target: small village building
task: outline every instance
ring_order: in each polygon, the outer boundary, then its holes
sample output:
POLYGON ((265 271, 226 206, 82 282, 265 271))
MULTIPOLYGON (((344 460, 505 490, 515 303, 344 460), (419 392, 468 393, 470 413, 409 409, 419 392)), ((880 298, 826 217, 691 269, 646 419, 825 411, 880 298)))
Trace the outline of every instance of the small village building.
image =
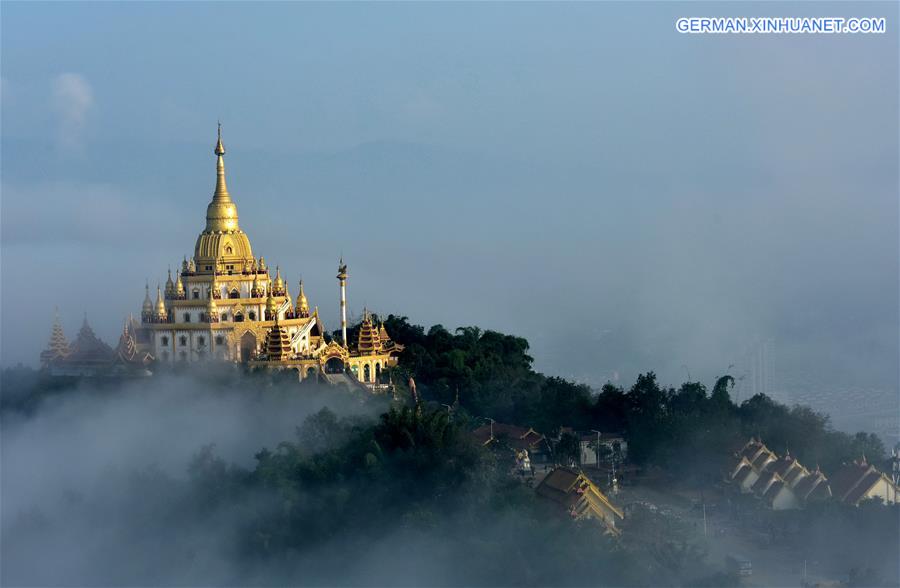
POLYGON ((731 472, 730 479, 739 486, 742 493, 750 493, 754 484, 758 481, 760 474, 769 463, 777 460, 777 456, 758 439, 751 438, 737 454, 738 460, 731 472))
POLYGON ((616 535, 621 532, 617 527, 617 522, 625 519, 622 511, 612 503, 599 487, 580 471, 572 468, 564 467, 557 467, 545 476, 536 489, 537 495, 557 504, 562 508, 575 520, 591 520, 596 521, 603 525, 605 532, 616 535))
POLYGON ((596 432, 579 434, 580 450, 580 465, 585 466, 598 466, 598 456, 600 464, 607 463, 614 459, 619 463, 626 460, 628 446, 624 437, 618 434, 600 433, 599 440, 596 432))
POLYGON ((479 444, 513 452, 516 456, 517 461, 522 462, 527 458, 529 467, 535 463, 542 464, 546 463, 550 460, 550 456, 547 438, 531 428, 525 428, 514 425, 493 422, 473 430, 472 435, 479 444), (522 455, 523 451, 527 455, 522 455))
POLYGON ((856 506, 861 502, 868 499, 878 500, 885 504, 900 504, 900 492, 897 485, 885 474, 867 462, 866 457, 862 458, 851 463, 845 463, 832 477, 831 487, 833 496, 845 504, 856 506))

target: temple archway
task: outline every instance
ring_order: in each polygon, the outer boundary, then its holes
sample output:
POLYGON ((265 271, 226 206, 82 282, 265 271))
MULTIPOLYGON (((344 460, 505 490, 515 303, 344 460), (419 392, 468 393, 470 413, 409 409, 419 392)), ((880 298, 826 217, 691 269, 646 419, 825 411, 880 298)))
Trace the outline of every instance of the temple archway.
POLYGON ((365 364, 364 367, 363 372, 364 376, 363 381, 366 382, 370 382, 370 368, 369 364, 365 364))
POLYGON ((333 374, 339 374, 344 373, 345 370, 344 363, 340 357, 332 357, 326 361, 325 365, 325 369, 326 373, 333 374))
POLYGON ((240 346, 241 360, 245 362, 253 358, 256 353, 257 343, 255 335, 251 332, 247 331, 242 336, 240 340, 240 346))

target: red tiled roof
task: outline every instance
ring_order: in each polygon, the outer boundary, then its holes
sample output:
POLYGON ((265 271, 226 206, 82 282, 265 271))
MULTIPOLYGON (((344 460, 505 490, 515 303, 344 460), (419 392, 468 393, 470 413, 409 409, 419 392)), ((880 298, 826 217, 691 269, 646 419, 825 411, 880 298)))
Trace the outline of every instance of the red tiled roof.
POLYGON ((870 491, 880 479, 882 474, 873 468, 872 470, 866 473, 859 482, 843 499, 848 504, 855 504, 859 503, 866 493, 870 491))
POLYGON ((753 493, 759 494, 763 494, 772 480, 777 476, 774 472, 763 472, 752 486, 751 489, 753 493))
POLYGON ((766 448, 763 448, 754 459, 751 460, 752 464, 755 469, 759 471, 764 469, 769 462, 774 461, 777 456, 766 448))
POLYGON ((530 428, 525 428, 496 422, 492 424, 484 425, 474 430, 472 434, 482 445, 486 445, 493 440, 498 441, 502 441, 506 443, 517 450, 526 449, 532 450, 542 442, 544 437, 530 428), (493 438, 490 436, 493 430, 493 438))
MULTIPOLYGON (((863 462, 844 463, 831 478, 831 488, 835 497, 843 501, 851 492, 873 468, 863 460, 863 462)), ((869 490, 866 487, 865 491, 869 490)))
POLYGON ((749 464, 745 464, 739 468, 732 478, 734 480, 738 483, 741 484, 750 474, 753 471, 749 464))

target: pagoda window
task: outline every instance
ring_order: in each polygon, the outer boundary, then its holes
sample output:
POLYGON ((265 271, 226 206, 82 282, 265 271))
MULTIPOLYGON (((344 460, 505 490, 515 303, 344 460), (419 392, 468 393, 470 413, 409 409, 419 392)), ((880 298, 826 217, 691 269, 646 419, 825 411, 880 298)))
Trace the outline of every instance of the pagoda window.
POLYGON ((194 289, 192 292, 192 295, 193 299, 199 299, 200 297, 200 293, 198 289, 194 289))
POLYGON ((184 313, 183 318, 184 322, 187 323, 191 322, 191 317, 190 313, 186 313, 188 312, 184 313))
POLYGON ((169 344, 169 340, 167 336, 163 336, 161 339, 161 342, 162 346, 168 346, 169 344))
POLYGON ((210 271, 213 269, 211 265, 206 265, 205 268, 205 270, 210 271))
POLYGON ((221 316, 220 320, 225 323, 228 319, 228 314, 226 313, 222 313, 221 316))
POLYGON ((216 345, 222 345, 224 342, 224 338, 220 335, 218 336, 216 336, 215 341, 216 345))
POLYGON ((237 288, 234 289, 233 288, 229 294, 229 298, 234 299, 240 298, 240 294, 237 288))
MULTIPOLYGON (((187 344, 187 340, 186 336, 181 336, 179 342, 181 346, 185 346, 187 344)), ((184 353, 183 351, 182 354, 184 353)))
POLYGON ((256 314, 254 311, 250 311, 248 314, 249 320, 251 321, 255 321, 256 319, 256 314))
POLYGON ((369 364, 365 364, 364 367, 363 374, 364 372, 364 381, 369 383, 370 379, 370 368, 369 364))
POLYGON ((242 313, 239 312, 234 315, 234 322, 242 322, 244 321, 244 317, 242 313))
POLYGON ((201 336, 202 337, 198 337, 197 342, 199 347, 203 347, 205 344, 205 337, 201 336))
POLYGON ((233 254, 233 250, 231 246, 229 244, 225 249, 225 253, 228 255, 232 255, 233 254))

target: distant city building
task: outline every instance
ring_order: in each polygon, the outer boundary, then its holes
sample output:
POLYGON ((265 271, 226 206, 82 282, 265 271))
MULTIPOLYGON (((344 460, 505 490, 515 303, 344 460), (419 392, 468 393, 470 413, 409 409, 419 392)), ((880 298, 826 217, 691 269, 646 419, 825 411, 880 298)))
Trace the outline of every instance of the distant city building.
POLYGON ((343 376, 358 381, 374 392, 389 388, 385 378, 386 368, 396 365, 397 356, 403 347, 391 340, 384 326, 366 310, 355 342, 348 342, 346 308, 347 265, 341 259, 338 270, 341 306, 341 340, 328 342, 317 308, 311 308, 300 280, 296 300, 292 297, 278 267, 273 278, 264 257, 254 258, 249 238, 239 227, 237 208, 227 189, 224 162, 225 151, 220 128, 214 151, 217 161, 217 179, 212 199, 207 207, 205 228, 198 236, 192 257, 184 258, 174 280, 170 270, 164 289, 157 286, 155 300, 151 298, 149 284, 145 288, 140 322, 127 320, 117 351, 113 350, 95 336, 86 322, 70 350, 58 322, 54 326, 47 349, 41 355, 42 364, 54 373, 70 372, 74 375, 89 375, 114 362, 149 364, 193 363, 214 360, 248 363, 261 368, 295 370, 301 379, 322 374, 343 376))

